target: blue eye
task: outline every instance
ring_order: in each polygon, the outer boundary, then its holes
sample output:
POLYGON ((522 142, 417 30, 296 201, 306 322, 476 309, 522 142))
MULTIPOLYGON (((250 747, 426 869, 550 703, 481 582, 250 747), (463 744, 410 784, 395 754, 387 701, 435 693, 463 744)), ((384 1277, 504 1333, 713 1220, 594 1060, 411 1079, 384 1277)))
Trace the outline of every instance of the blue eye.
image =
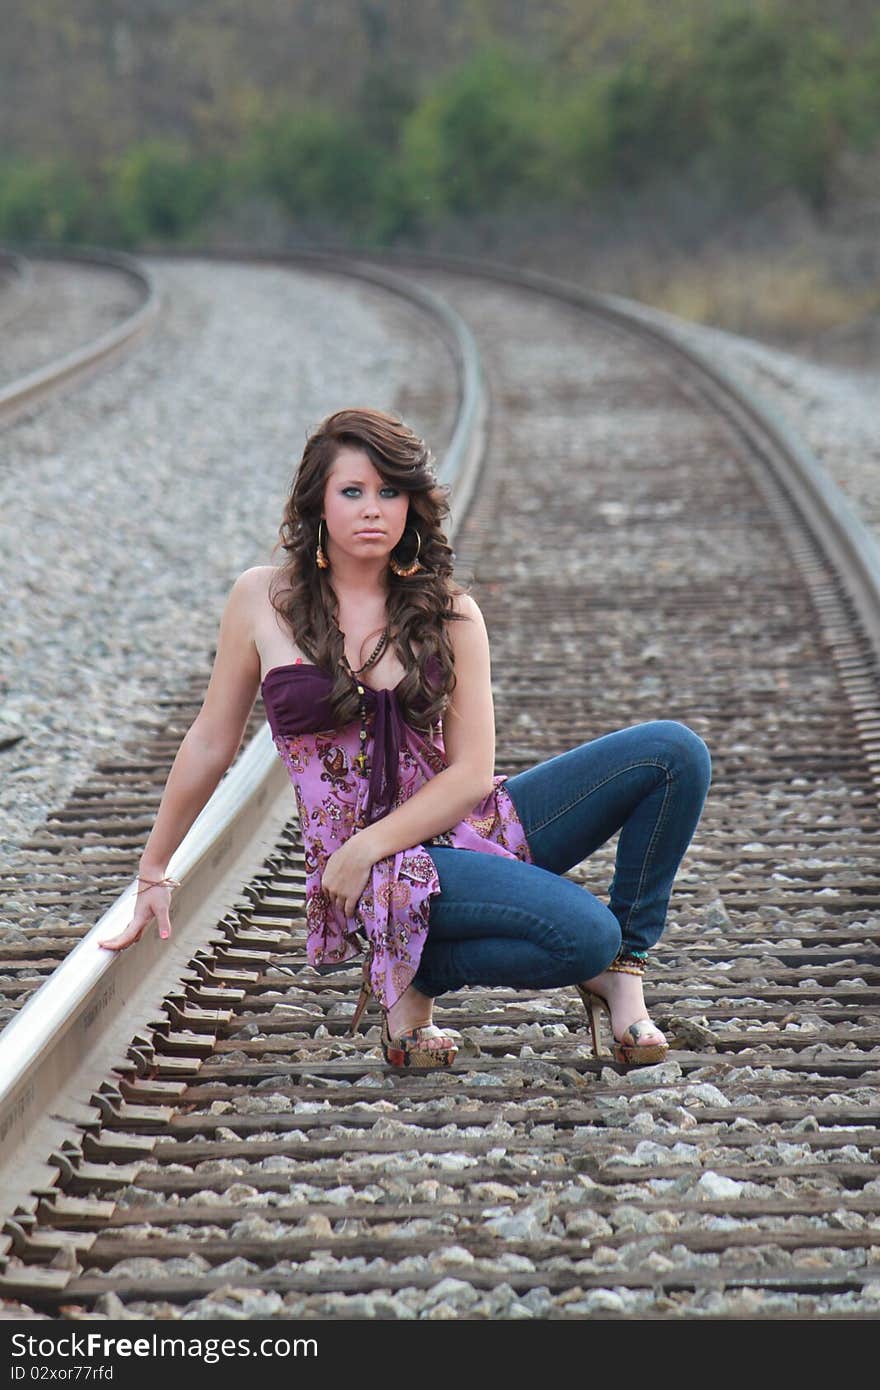
MULTIPOLYGON (((397 496, 401 493, 399 489, 391 485, 386 485, 379 491, 384 495, 397 496)), ((355 485, 348 485, 341 490, 343 495, 355 494, 359 494, 361 490, 359 486, 355 485)))

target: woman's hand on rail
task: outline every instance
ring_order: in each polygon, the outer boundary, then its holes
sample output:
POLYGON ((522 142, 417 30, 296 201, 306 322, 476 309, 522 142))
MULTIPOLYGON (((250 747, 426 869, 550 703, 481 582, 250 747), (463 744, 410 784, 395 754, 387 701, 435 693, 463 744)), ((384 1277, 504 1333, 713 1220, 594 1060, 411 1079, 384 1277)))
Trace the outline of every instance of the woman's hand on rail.
POLYGON ((369 850, 369 843, 362 833, 353 835, 328 858, 321 877, 322 889, 332 901, 342 909, 346 917, 352 917, 369 878, 371 869, 376 860, 369 850))
POLYGON ((113 951, 119 951, 138 941, 149 922, 155 917, 158 923, 160 937, 166 939, 170 937, 171 927, 169 908, 171 899, 171 891, 169 887, 157 886, 147 888, 138 895, 137 905, 132 920, 126 928, 116 936, 99 943, 103 948, 113 951))

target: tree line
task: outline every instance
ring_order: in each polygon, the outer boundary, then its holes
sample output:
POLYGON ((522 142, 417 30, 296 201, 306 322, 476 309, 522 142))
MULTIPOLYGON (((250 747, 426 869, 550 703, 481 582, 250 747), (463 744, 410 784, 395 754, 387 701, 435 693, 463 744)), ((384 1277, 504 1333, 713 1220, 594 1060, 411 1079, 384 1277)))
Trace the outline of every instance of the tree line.
POLYGON ((0 156, 0 236, 11 241, 95 242, 134 247, 146 242, 197 242, 208 218, 216 224, 255 195, 277 199, 295 230, 365 247, 418 240, 452 217, 549 205, 562 210, 613 190, 635 189, 655 179, 676 178, 710 189, 740 208, 791 188, 820 213, 828 204, 835 172, 845 151, 871 152, 880 142, 880 21, 856 53, 819 18, 793 27, 788 15, 734 4, 722 8, 713 22, 665 36, 660 29, 602 69, 568 71, 501 41, 489 41, 420 91, 412 73, 385 59, 370 66, 352 109, 342 113, 330 104, 289 105, 267 117, 254 117, 230 147, 203 151, 174 138, 146 138, 94 167, 0 156))

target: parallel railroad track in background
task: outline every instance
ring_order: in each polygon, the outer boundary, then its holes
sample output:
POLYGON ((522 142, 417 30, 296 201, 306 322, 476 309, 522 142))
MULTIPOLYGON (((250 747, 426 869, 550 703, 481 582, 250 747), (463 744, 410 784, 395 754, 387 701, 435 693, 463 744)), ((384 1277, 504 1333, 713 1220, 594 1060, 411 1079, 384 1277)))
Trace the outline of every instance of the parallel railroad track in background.
POLYGON ((6 286, 0 301, 0 332, 8 341, 0 357, 0 370, 5 373, 9 356, 17 361, 15 379, 5 382, 0 375, 0 429, 51 397, 77 384, 122 359, 155 324, 159 311, 159 300, 150 272, 127 254, 97 249, 47 248, 31 251, 27 257, 11 252, 0 252, 0 264, 6 286), (60 354, 57 343, 68 338, 68 329, 57 302, 66 282, 85 279, 87 296, 103 278, 102 293, 95 294, 95 334, 85 343, 74 341, 60 354), (27 344, 30 334, 53 339, 53 360, 26 367, 8 349, 16 338, 27 344), (137 306, 124 312, 118 303, 120 281, 136 294, 137 306), (108 316, 116 320, 108 329, 104 325, 108 316))
MULTIPOLYGON (((880 1240, 877 957, 880 706, 874 552, 789 438, 746 397, 663 338, 648 312, 521 274, 435 261, 395 272, 441 297, 472 326, 493 402, 489 445, 470 506, 456 506, 458 571, 470 574, 492 635, 499 769, 512 774, 581 741, 647 718, 679 718, 707 739, 714 777, 703 818, 675 883, 668 930, 653 957, 648 1000, 678 1045, 660 1071, 630 1073, 590 1056, 582 1011, 572 991, 467 990, 445 998, 437 1016, 464 1031, 468 1046, 451 1072, 425 1078, 386 1072, 377 1031, 348 1040, 358 967, 321 977, 304 966, 303 859, 289 787, 288 819, 188 952, 185 925, 175 935, 183 972, 124 1051, 109 1044, 105 1079, 66 1104, 84 1123, 46 1154, 43 1174, 6 1228, 9 1247, 0 1293, 48 1314, 92 1307, 110 1293, 150 1315, 215 1295, 294 1316, 749 1316, 876 1315, 880 1240)), ((54 912, 133 871, 175 751, 202 698, 207 670, 167 701, 167 732, 108 763, 35 841, 32 892, 54 912), (72 857, 84 844, 89 872, 71 887, 72 857)), ((71 946, 64 933, 2 948, 20 999, 71 946)), ((613 843, 571 873, 603 895, 613 870, 613 843)), ((112 985, 130 951, 96 988, 95 1018, 113 1015, 112 985)), ((209 910, 186 884, 175 899, 176 922, 209 910)), ((145 973, 159 957, 158 943, 137 946, 145 973)), ((40 1010, 36 994, 17 1023, 40 1010)), ((263 722, 258 701, 248 735, 263 722)))

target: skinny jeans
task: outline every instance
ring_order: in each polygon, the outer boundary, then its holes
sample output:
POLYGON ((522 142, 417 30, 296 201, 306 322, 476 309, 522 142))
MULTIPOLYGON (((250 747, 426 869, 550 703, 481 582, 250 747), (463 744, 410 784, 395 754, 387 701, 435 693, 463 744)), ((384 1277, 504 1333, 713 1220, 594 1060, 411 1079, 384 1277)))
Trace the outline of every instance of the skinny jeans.
POLYGON ((673 881, 699 820, 711 780, 711 758, 705 742, 685 724, 669 719, 636 724, 591 740, 507 779, 505 785, 522 823, 533 863, 440 845, 426 845, 438 873, 441 892, 431 898, 428 934, 413 985, 431 997, 468 985, 503 985, 516 988, 553 988, 587 980, 603 971, 621 950, 646 954, 662 935, 673 881), (562 876, 612 837, 620 831, 607 905, 584 887, 562 876))

